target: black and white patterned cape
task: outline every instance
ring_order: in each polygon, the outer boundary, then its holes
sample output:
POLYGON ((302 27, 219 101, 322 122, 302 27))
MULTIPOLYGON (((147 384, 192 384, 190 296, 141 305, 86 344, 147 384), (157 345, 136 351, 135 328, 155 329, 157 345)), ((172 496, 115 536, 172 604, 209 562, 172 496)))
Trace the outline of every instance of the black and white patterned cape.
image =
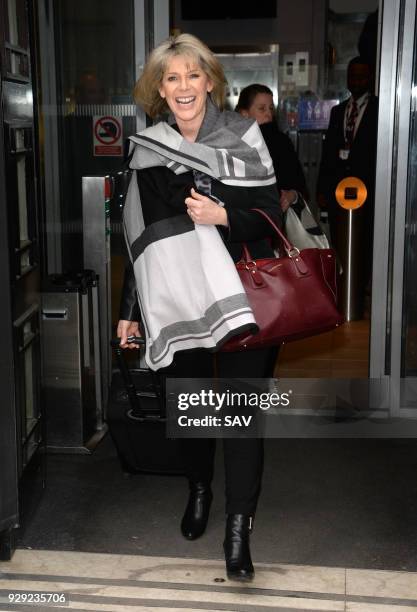
MULTIPOLYGON (((130 258, 133 264, 142 319, 146 335, 146 362, 153 371, 170 365, 177 351, 201 348, 214 350, 232 336, 249 329, 258 329, 234 264, 215 226, 194 224, 186 213, 185 203, 184 214, 160 220, 145 227, 137 182, 131 179, 123 213, 125 237, 130 258)), ((166 166, 176 174, 192 170, 201 172, 226 184, 243 187, 270 185, 276 183, 271 159, 257 124, 243 119, 236 113, 216 111, 211 104, 207 111, 215 114, 214 126, 206 136, 193 143, 187 141, 167 123, 161 122, 129 138, 135 147, 129 167, 136 169, 159 166, 166 166)))

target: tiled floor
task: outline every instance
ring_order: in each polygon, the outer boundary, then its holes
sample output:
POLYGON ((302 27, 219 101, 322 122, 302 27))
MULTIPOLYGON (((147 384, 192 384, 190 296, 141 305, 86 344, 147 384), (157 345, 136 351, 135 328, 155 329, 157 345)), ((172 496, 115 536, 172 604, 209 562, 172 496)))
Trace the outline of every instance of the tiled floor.
MULTIPOLYGON (((9 593, 35 592, 42 593, 65 593, 67 609, 82 611, 90 610, 115 612, 158 610, 162 612, 188 610, 255 612, 273 610, 279 612, 290 611, 297 612, 320 611, 381 612, 417 610, 417 573, 397 572, 274 564, 256 564, 256 580, 246 586, 226 580, 223 561, 159 557, 28 550, 18 550, 10 563, 0 563, 0 602, 7 602, 9 593)), ((26 606, 19 604, 0 603, 0 612, 8 610, 52 610, 60 606, 26 606)))

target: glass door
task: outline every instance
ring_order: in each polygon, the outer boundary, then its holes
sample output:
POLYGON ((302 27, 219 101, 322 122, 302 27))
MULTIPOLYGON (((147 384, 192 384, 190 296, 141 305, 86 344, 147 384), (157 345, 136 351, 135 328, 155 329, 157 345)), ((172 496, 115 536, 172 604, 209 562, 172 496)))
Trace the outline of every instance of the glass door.
MULTIPOLYGON (((417 65, 416 0, 399 0, 391 3, 385 3, 381 51, 381 69, 377 174, 376 187, 376 203, 373 284, 373 301, 370 369, 372 378, 387 381, 389 389, 386 399, 386 406, 391 417, 401 417, 405 419, 417 419, 417 292, 416 287, 417 265, 417 126, 416 122, 417 100, 417 65)), ((400 435, 407 435, 404 430, 400 435)))

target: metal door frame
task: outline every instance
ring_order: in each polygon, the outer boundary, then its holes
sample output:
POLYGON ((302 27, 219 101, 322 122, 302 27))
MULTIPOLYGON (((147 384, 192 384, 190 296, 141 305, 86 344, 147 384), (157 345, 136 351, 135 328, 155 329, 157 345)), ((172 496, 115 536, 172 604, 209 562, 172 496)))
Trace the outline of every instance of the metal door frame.
POLYGON ((406 210, 408 158, 415 23, 416 0, 386 0, 383 4, 381 48, 380 54, 379 109, 376 179, 373 265, 371 334, 370 341, 370 377, 376 379, 389 379, 389 394, 387 401, 391 416, 416 417, 416 410, 401 408, 401 347, 403 292, 403 274, 405 235, 405 214, 406 210))
MULTIPOLYGON (((135 75, 136 81, 140 76, 146 61, 153 48, 159 44, 169 36, 169 0, 133 0, 134 5, 134 28, 135 64, 135 75)), ((146 128, 146 114, 137 106, 136 113, 136 128, 138 132, 146 128)))
MULTIPOLYGON (((2 400, 2 408, 0 412, 0 510, 0 560, 9 560, 13 550, 13 528, 17 527, 19 519, 18 466, 17 467, 18 451, 16 413, 14 386, 15 376, 12 323, 10 263, 6 190, 3 117, 0 112, 0 285, 2 289, 2 296, 0 302, 0 336, 2 340, 0 358, 0 392, 2 400)), ((2 81, 0 77, 0 101, 2 98, 2 81)))

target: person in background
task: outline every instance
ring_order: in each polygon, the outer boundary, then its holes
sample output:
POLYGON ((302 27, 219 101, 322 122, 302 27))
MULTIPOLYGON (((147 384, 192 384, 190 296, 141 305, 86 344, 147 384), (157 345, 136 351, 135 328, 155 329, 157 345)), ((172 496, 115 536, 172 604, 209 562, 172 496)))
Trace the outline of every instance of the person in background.
POLYGON ((243 117, 255 119, 258 123, 272 159, 277 180, 277 184, 280 191, 280 204, 284 213, 290 206, 296 205, 299 200, 299 193, 303 198, 308 199, 308 192, 302 167, 289 137, 279 130, 275 117, 275 109, 273 101, 273 94, 270 88, 262 84, 251 84, 241 90, 236 109, 243 117))
POLYGON ((369 282, 371 270, 374 208, 375 175, 377 144, 378 98, 371 92, 374 80, 372 67, 366 60, 358 56, 349 61, 347 73, 347 86, 351 94, 349 99, 332 108, 329 125, 323 145, 321 161, 317 185, 318 206, 328 211, 331 240, 336 251, 341 257, 345 247, 345 235, 343 223, 344 210, 337 203, 335 193, 338 182, 347 177, 356 177, 363 181, 367 190, 367 198, 364 205, 355 211, 355 220, 357 224, 357 243, 364 253, 361 274, 363 276, 361 294, 364 303, 366 286, 369 282))
MULTIPOLYGON (((159 153, 156 158, 137 144, 130 166, 137 169, 132 176, 140 196, 133 208, 141 208, 147 238, 155 241, 158 231, 180 225, 184 232, 175 237, 178 250, 184 251, 200 225, 217 228, 223 240, 218 241, 225 256, 224 266, 240 260, 244 243, 250 240, 252 257, 274 257, 270 240, 275 231, 253 208, 263 209, 277 224, 282 225, 282 210, 276 205, 278 194, 272 163, 257 126, 234 112, 224 111, 226 80, 220 63, 206 45, 192 35, 181 34, 160 44, 151 54, 135 89, 135 100, 151 118, 157 119, 166 112, 170 112, 167 122, 160 122, 136 136, 136 140, 154 143, 159 153), (225 168, 218 180, 204 173, 201 168, 209 167, 208 162, 202 165, 201 153, 206 151, 207 159, 224 159, 225 168), (181 165, 171 161, 172 145, 179 142, 179 150, 188 152, 181 165), (249 188, 241 171, 247 167, 252 182, 249 188)), ((249 537, 260 491, 263 466, 263 440, 259 438, 223 438, 227 519, 224 546, 227 574, 231 580, 249 581, 255 576, 249 546, 249 537)), ((273 376, 274 348, 230 353, 218 351, 215 347, 175 351, 173 363, 157 371, 164 376, 179 378, 212 378, 215 374, 221 378, 269 377, 273 376)), ((211 438, 182 439, 189 489, 189 498, 181 524, 182 535, 190 541, 200 537, 206 529, 212 497, 211 485, 214 465, 215 439, 211 438)), ((128 344, 128 336, 140 336, 139 321, 141 316, 148 335, 149 327, 143 302, 149 302, 149 296, 141 295, 141 309, 136 298, 142 281, 134 274, 135 257, 131 253, 131 262, 126 269, 117 333, 122 348, 133 347, 128 344)), ((145 271, 161 292, 161 304, 152 304, 156 308, 178 309, 181 304, 181 290, 176 295, 165 276, 154 278, 150 267, 145 271)), ((163 254, 158 252, 160 270, 164 270, 163 254)), ((130 234, 129 217, 125 217, 126 235, 130 234)), ((187 278, 186 265, 177 272, 187 278)), ((219 264, 218 277, 221 282, 223 270, 219 264)), ((192 342, 194 337, 185 335, 185 340, 192 342)), ((200 299, 197 293, 192 301, 198 303, 200 299)), ((138 215, 132 213, 132 225, 138 215)), ((216 256, 221 264, 220 252, 216 256)), ((133 237, 136 246, 140 242, 133 237)))

